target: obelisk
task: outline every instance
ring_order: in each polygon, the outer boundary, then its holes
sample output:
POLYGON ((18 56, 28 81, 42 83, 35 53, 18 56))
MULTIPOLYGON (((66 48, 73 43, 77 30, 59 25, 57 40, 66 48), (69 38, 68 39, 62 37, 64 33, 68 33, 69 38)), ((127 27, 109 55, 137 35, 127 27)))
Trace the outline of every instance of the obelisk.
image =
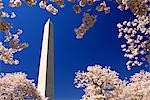
POLYGON ((39 92, 40 92, 43 97, 48 98, 47 100, 54 100, 54 54, 53 39, 53 25, 51 21, 50 22, 50 18, 46 23, 44 27, 44 30, 42 44, 41 52, 39 71, 38 80, 38 84, 37 88, 39 92))

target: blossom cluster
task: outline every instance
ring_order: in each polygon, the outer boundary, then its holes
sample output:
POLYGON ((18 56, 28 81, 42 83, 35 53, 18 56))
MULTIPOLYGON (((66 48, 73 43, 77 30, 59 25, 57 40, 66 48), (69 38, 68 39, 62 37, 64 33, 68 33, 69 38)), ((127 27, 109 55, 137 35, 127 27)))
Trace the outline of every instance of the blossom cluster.
POLYGON ((128 84, 125 88, 122 94, 123 94, 123 98, 125 98, 125 100, 140 100, 138 99, 143 100, 148 100, 150 97, 150 72, 146 72, 142 70, 143 71, 138 72, 140 73, 135 73, 132 77, 131 75, 130 82, 129 84, 128 82, 128 84))
POLYGON ((73 9, 77 15, 78 14, 81 12, 81 9, 79 5, 75 5, 74 4, 73 9))
POLYGON ((104 12, 108 14, 110 11, 110 7, 107 7, 106 2, 103 0, 103 2, 100 1, 102 0, 78 0, 80 1, 72 0, 67 0, 72 3, 78 2, 78 4, 76 4, 73 6, 73 10, 78 14, 81 12, 81 8, 85 7, 87 4, 89 6, 99 1, 101 3, 98 5, 96 5, 95 10, 99 12, 104 11, 106 11, 104 12))
POLYGON ((62 8, 65 6, 64 1, 65 0, 52 0, 50 1, 54 2, 62 8))
MULTIPOLYGON (((96 6, 95 9, 95 10, 99 12, 103 11, 107 14, 111 13, 110 12, 110 7, 107 7, 106 2, 104 0, 103 2, 96 6)), ((81 11, 81 7, 83 7, 83 5, 75 5, 74 4, 73 9, 77 15, 78 14, 81 13, 82 9, 81 11)), ((85 6, 85 5, 84 4, 84 6, 85 6)))
POLYGON ((104 0, 103 2, 98 5, 97 5, 95 9, 97 9, 95 10, 99 12, 103 11, 107 14, 111 13, 110 12, 110 7, 107 7, 106 2, 104 0))
MULTIPOLYGON (((26 43, 20 43, 20 41, 19 36, 21 35, 23 31, 20 29, 18 29, 16 33, 12 34, 10 31, 10 28, 13 26, 8 23, 2 20, 0 20, 0 31, 5 33, 6 34, 5 38, 4 43, 0 42, 0 60, 1 60, 6 64, 12 64, 10 65, 15 64, 15 65, 19 64, 19 61, 16 59, 14 59, 14 54, 23 50, 23 49, 28 47, 28 44, 26 43), (8 44, 8 46, 5 46, 5 44, 8 44)), ((3 18, 5 15, 6 14, 8 17, 9 15, 7 13, 3 12, 1 13, 5 13, 5 14, 2 14, 3 18)))
POLYGON ((2 0, 0 0, 0 9, 4 8, 2 0))
MULTIPOLYGON (((75 4, 73 7, 73 9, 77 15, 78 14, 81 13, 82 9, 81 11, 81 7, 85 7, 87 2, 88 5, 92 5, 94 1, 93 0, 89 0, 92 2, 90 2, 86 0, 81 0, 76 2, 78 2, 78 4, 75 4)), ((69 2, 74 3, 75 3, 75 0, 68 0, 69 2)))
POLYGON ((138 15, 142 16, 147 14, 149 10, 150 10, 149 5, 150 0, 116 0, 118 4, 119 4, 118 9, 122 10, 121 11, 130 9, 134 14, 134 15, 138 15))
POLYGON ((39 91, 37 91, 35 84, 34 85, 33 80, 31 80, 27 79, 27 75, 25 73, 19 72, 15 72, 17 73, 12 73, 0 74, 0 100, 23 100, 27 97, 31 97, 35 100, 44 100, 42 96, 40 95, 39 91))
POLYGON ((47 6, 47 0, 41 0, 41 2, 39 4, 40 8, 45 9, 49 12, 53 14, 54 15, 56 15, 58 13, 58 9, 56 9, 52 4, 48 4, 47 6))
POLYGON ((39 4, 40 8, 45 9, 49 12, 53 14, 54 15, 56 15, 58 13, 58 9, 57 8, 53 6, 52 2, 56 3, 59 7, 63 8, 65 6, 64 1, 65 0, 50 0, 51 2, 51 3, 47 5, 48 0, 41 0, 39 4))
MULTIPOLYGON (((35 0, 23 0, 21 2, 21 0, 9 0, 9 6, 13 8, 16 7, 20 7, 22 4, 22 2, 23 1, 27 4, 27 5, 31 6, 36 5, 37 1, 35 0)), ((0 0, 0 9, 4 8, 4 6, 2 0, 0 0)))
POLYGON ((150 63, 150 29, 149 24, 150 26, 150 15, 148 12, 150 11, 150 7, 148 4, 149 0, 117 0, 118 4, 119 4, 118 8, 121 10, 125 10, 130 9, 133 13, 135 16, 135 18, 131 21, 123 21, 122 23, 118 23, 117 26, 119 29, 118 39, 119 38, 124 38, 126 42, 126 44, 122 44, 121 47, 123 52, 125 52, 124 57, 126 57, 129 59, 127 63, 126 64, 129 71, 133 66, 142 66, 145 61, 149 63, 150 63))
MULTIPOLYGON (((87 5, 91 5, 98 0, 77 0, 79 6, 81 7, 85 7, 87 5)), ((76 0, 67 0, 72 3, 76 2, 76 0)))
POLYGON ((122 37, 126 40, 126 44, 122 44, 121 46, 122 50, 123 51, 125 52, 124 57, 130 58, 129 59, 129 60, 126 64, 128 69, 131 69, 131 66, 137 66, 135 65, 141 66, 143 64, 143 60, 149 61, 150 57, 149 59, 150 51, 150 39, 148 38, 150 35, 150 28, 147 28, 147 27, 150 23, 149 19, 150 17, 148 16, 140 16, 142 17, 137 17, 132 21, 125 21, 122 23, 117 24, 117 26, 119 29, 119 33, 118 37, 120 38, 122 37))
POLYGON ((94 65, 96 66, 88 66, 87 71, 88 72, 80 71, 76 72, 76 76, 75 77, 74 82, 77 88, 84 88, 84 91, 86 93, 82 96, 82 100, 140 100, 148 100, 149 97, 150 99, 150 73, 145 71, 140 71, 139 73, 135 73, 135 75, 131 76, 130 81, 124 80, 119 79, 119 74, 114 71, 111 70, 110 67, 103 67, 99 65, 94 65))
POLYGON ((89 28, 90 28, 95 24, 96 20, 96 18, 97 16, 90 15, 89 13, 84 13, 84 18, 82 19, 82 23, 80 27, 79 28, 75 28, 75 30, 74 30, 76 34, 76 38, 79 39, 83 38, 83 37, 87 30, 89 30, 89 28))
POLYGON ((90 18, 90 13, 94 10, 98 11, 96 12, 101 12, 103 11, 107 14, 111 13, 110 12, 110 7, 107 6, 105 1, 101 2, 101 0, 78 0, 80 1, 72 0, 68 0, 69 2, 74 3, 76 4, 74 5, 73 6, 73 10, 74 10, 76 14, 78 14, 82 12, 82 8, 86 6, 87 5, 89 6, 99 1, 101 3, 97 3, 96 7, 95 5, 93 10, 92 8, 90 9, 88 9, 86 15, 84 11, 84 18, 83 18, 81 26, 77 29, 77 28, 74 29, 76 34, 76 38, 79 39, 83 38, 84 34, 86 33, 89 28, 91 28, 96 21, 96 16, 98 15, 92 16, 90 18), (77 2, 78 4, 75 3, 77 2))
POLYGON ((6 13, 8 12, 1 11, 0 14, 0 18, 6 18, 4 17, 9 18, 15 18, 16 16, 17 15, 13 12, 10 14, 6 13))
MULTIPOLYGON (((9 2, 9 6, 12 7, 20 7, 22 5, 22 1, 20 0, 10 0, 9 2)), ((37 1, 35 0, 23 0, 27 5, 31 6, 36 5, 37 1)))

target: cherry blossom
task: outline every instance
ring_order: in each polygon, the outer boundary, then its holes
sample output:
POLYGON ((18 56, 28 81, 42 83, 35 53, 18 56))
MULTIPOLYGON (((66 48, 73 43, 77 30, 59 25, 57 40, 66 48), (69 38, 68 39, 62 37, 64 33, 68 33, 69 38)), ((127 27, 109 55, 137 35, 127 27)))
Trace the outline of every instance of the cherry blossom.
POLYGON ((15 72, 17 73, 12 73, 0 74, 0 100, 23 100, 27 97, 31 97, 35 99, 36 100, 44 100, 42 96, 40 95, 39 91, 37 91, 35 84, 34 85, 33 80, 31 80, 27 79, 27 75, 25 73, 19 72, 15 72))
POLYGON ((130 81, 124 80, 119 79, 118 73, 114 71, 111 70, 110 67, 103 67, 99 65, 94 65, 96 66, 88 66, 87 71, 88 72, 80 71, 76 72, 76 76, 75 77, 74 82, 77 88, 84 88, 84 95, 82 96, 82 100, 148 100, 149 97, 150 99, 150 73, 142 70, 138 73, 135 73, 132 77, 131 75, 130 81))
MULTIPOLYGON (((118 23, 117 26, 119 30, 118 38, 124 38, 126 43, 121 45, 122 51, 125 52, 124 57, 128 58, 129 59, 126 64, 126 65, 129 71, 130 69, 131 71, 131 67, 137 66, 141 66, 146 60, 146 64, 147 62, 149 67, 150 61, 150 37, 149 39, 150 33, 150 28, 148 27, 150 23, 150 19, 149 15, 150 15, 148 12, 150 11, 150 6, 148 5, 149 1, 150 0, 116 0, 119 5, 118 7, 121 11, 130 9, 133 13, 135 15, 135 19, 134 19, 131 21, 123 21, 122 23, 118 23)), ((147 67, 147 64, 146 65, 147 67)))

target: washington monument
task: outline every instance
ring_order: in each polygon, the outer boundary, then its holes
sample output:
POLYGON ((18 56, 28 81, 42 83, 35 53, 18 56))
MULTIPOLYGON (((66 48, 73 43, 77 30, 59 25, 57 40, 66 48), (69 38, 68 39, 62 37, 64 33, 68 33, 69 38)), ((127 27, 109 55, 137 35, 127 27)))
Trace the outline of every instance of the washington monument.
POLYGON ((50 18, 46 23, 44 27, 44 30, 42 42, 41 54, 39 68, 38 83, 38 84, 37 88, 39 92, 40 92, 43 97, 47 98, 47 100, 54 100, 54 54, 53 39, 53 34, 54 36, 53 29, 53 25, 51 21, 50 22, 50 18))

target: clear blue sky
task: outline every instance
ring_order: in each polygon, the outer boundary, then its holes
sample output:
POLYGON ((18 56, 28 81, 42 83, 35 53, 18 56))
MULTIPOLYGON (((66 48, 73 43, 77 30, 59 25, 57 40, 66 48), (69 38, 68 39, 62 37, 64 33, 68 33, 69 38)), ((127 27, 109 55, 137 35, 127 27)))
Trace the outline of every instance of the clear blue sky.
MULTIPOLYGON (((82 40, 77 40, 75 37, 74 28, 79 27, 81 24, 82 18, 82 14, 76 15, 72 9, 72 4, 66 3, 65 9, 59 9, 59 12, 57 16, 54 16, 46 11, 39 8, 38 5, 32 7, 26 6, 28 5, 23 4, 21 8, 17 8, 11 9, 7 6, 2 10, 10 12, 14 10, 17 16, 15 19, 6 19, 6 21, 12 23, 14 27, 12 30, 14 32, 19 28, 23 29, 24 33, 21 36, 21 41, 27 41, 30 45, 29 47, 20 52, 14 55, 20 60, 20 64, 16 66, 5 65, 1 61, 0 70, 2 72, 13 72, 20 71, 24 72, 28 74, 28 78, 33 79, 37 82, 40 53, 44 22, 45 23, 50 17, 54 25, 54 44, 55 76, 55 100, 79 100, 84 92, 80 89, 75 89, 73 82, 75 76, 75 72, 79 70, 86 70, 87 65, 92 65, 99 64, 103 66, 112 66, 112 69, 120 73, 121 78, 127 77, 135 72, 139 72, 140 69, 148 70, 148 68, 141 67, 132 69, 131 71, 127 71, 125 66, 126 60, 123 56, 120 46, 123 42, 123 41, 117 38, 117 29, 116 24, 125 20, 131 20, 133 17, 132 13, 129 11, 120 12, 117 8, 117 4, 113 2, 107 2, 109 7, 111 5, 111 12, 108 16, 103 13, 92 12, 92 14, 97 14, 97 21, 95 25, 87 32, 82 40)), ((6 5, 9 0, 3 0, 6 5)), ((3 35, 2 33, 0 39, 3 40, 3 35)))

